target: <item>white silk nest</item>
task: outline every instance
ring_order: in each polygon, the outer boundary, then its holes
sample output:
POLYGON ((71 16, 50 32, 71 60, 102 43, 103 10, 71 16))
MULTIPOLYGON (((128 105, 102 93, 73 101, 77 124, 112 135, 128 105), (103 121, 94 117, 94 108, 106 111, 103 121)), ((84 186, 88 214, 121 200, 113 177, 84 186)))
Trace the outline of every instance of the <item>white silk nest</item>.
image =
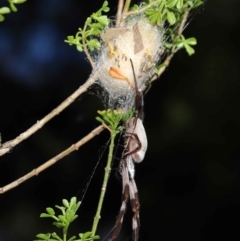
POLYGON ((102 49, 95 60, 99 78, 99 82, 108 94, 109 101, 108 105, 110 108, 117 105, 125 109, 133 106, 135 97, 135 87, 142 92, 146 87, 146 83, 154 74, 155 68, 160 59, 163 46, 163 42, 162 38, 163 34, 163 29, 157 26, 154 26, 149 23, 147 19, 138 16, 129 21, 121 28, 109 28, 101 36, 103 43, 102 49), (134 77, 130 59, 132 60, 136 76, 137 88, 135 85, 134 77))

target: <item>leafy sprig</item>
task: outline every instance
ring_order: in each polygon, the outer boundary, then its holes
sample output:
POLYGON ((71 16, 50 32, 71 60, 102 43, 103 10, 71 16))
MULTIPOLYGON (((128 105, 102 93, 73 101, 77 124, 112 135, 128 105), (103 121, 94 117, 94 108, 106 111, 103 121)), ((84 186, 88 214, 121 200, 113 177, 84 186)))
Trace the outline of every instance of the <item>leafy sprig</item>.
POLYGON ((63 230, 63 237, 61 238, 58 234, 54 232, 45 234, 41 233, 35 236, 40 239, 34 241, 91 241, 101 238, 97 235, 92 236, 92 232, 80 233, 78 235, 80 239, 76 239, 76 236, 73 236, 68 239, 67 240, 67 235, 68 229, 70 225, 78 216, 76 213, 81 203, 77 201, 76 197, 72 197, 74 198, 71 198, 70 202, 65 199, 62 200, 63 206, 60 206, 56 205, 55 207, 60 210, 61 210, 61 214, 60 215, 56 215, 56 213, 54 209, 50 207, 46 208, 46 213, 43 213, 39 216, 42 218, 51 218, 54 220, 53 225, 63 230))
POLYGON ((122 131, 124 127, 121 124, 121 122, 124 122, 132 117, 134 113, 134 111, 135 110, 131 109, 126 112, 125 112, 121 109, 116 110, 108 109, 109 110, 98 111, 98 114, 102 117, 96 117, 96 121, 97 120, 108 127, 111 130, 109 131, 113 131, 117 134, 122 131))
POLYGON ((10 7, 1 7, 0 10, 0 22, 4 21, 5 17, 4 16, 5 14, 9 14, 12 10, 12 12, 17 12, 17 9, 16 4, 20 4, 25 2, 28 0, 8 0, 9 6, 10 7))
POLYGON ((98 38, 104 29, 108 26, 110 22, 109 18, 105 15, 103 15, 103 12, 107 12, 110 10, 108 6, 108 1, 104 1, 104 2, 101 8, 95 13, 94 13, 89 17, 87 19, 83 28, 79 28, 79 30, 76 34, 75 36, 67 36, 67 40, 64 41, 70 45, 74 45, 76 46, 78 51, 85 51, 84 49, 84 45, 86 45, 90 51, 92 51, 100 49, 101 45, 98 38))
MULTIPOLYGON (((171 26, 180 22, 181 20, 183 15, 186 10, 189 10, 197 7, 203 4, 203 0, 162 0, 160 1, 156 0, 154 1, 158 4, 155 4, 151 7, 145 10, 145 14, 148 18, 151 23, 159 26, 163 26, 161 25, 166 22, 171 26)), ((152 0, 148 0, 147 3, 145 1, 145 5, 148 4, 155 2, 152 0)))
MULTIPOLYGON (((164 43, 166 50, 172 54, 176 53, 180 49, 184 48, 190 57, 196 51, 189 45, 196 45, 197 42, 195 38, 192 37, 187 39, 181 34, 177 35, 176 30, 181 23, 184 17, 185 13, 193 9, 198 7, 203 4, 203 0, 163 0, 156 4, 146 10, 145 11, 145 15, 149 20, 151 24, 157 25, 166 29, 167 29, 164 34, 163 38, 167 41, 164 43)), ((154 2, 153 0, 148 0, 148 4, 154 2)))
POLYGON ((171 50, 172 53, 176 53, 179 50, 183 48, 185 49, 189 56, 193 55, 195 52, 195 51, 192 46, 196 45, 197 43, 197 42, 196 38, 192 37, 185 39, 184 35, 182 34, 180 34, 172 43, 166 42, 164 44, 165 48, 171 50))
POLYGON ((4 16, 5 14, 9 14, 11 12, 10 8, 6 7, 2 7, 1 9, 0 7, 0 22, 4 21, 5 17, 4 16))

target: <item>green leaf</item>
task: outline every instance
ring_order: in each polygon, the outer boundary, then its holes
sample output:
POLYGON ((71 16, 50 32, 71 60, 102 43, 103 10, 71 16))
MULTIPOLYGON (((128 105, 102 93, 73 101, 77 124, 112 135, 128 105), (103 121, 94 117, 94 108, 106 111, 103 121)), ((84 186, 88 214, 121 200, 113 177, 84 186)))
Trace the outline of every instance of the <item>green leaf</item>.
POLYGON ((173 8, 176 4, 178 0, 169 0, 166 2, 166 6, 170 8, 173 8))
POLYGON ((63 205, 67 208, 70 206, 68 201, 65 199, 62 200, 63 205))
POLYGON ((40 218, 45 217, 51 217, 53 216, 45 213, 41 213, 40 216, 40 218))
POLYGON ((172 43, 165 42, 164 45, 165 48, 170 49, 174 46, 173 45, 172 43))
POLYGON ((187 44, 184 45, 184 46, 189 56, 193 55, 195 52, 195 51, 192 47, 187 44))
POLYGON ((1 8, 0 9, 0 14, 7 14, 11 12, 9 8, 7 7, 3 7, 1 8))
POLYGON ((77 45, 77 50, 81 52, 83 52, 83 48, 82 45, 77 45))
POLYGON ((17 4, 23 3, 27 1, 28 0, 14 0, 14 3, 17 4))
POLYGON ((70 201, 70 206, 71 208, 76 206, 77 202, 77 198, 76 197, 72 197, 70 201))
POLYGON ((93 15, 92 18, 104 26, 107 26, 109 23, 109 18, 108 20, 107 16, 101 16, 99 17, 95 15, 93 15))
POLYGON ((46 208, 47 213, 51 215, 51 216, 55 215, 55 212, 52 208, 48 207, 50 208, 46 208))
POLYGON ((74 42, 75 39, 74 36, 70 35, 72 36, 67 36, 68 41, 70 42, 74 42))
POLYGON ((184 41, 190 45, 196 45, 197 43, 197 42, 196 38, 192 37, 187 39, 184 41))
POLYGON ((97 116, 95 119, 101 123, 104 124, 105 122, 103 119, 97 116))
POLYGON ((136 10, 140 7, 136 4, 135 4, 129 9, 132 11, 136 10))
POLYGON ((58 215, 59 220, 63 222, 63 223, 67 223, 67 221, 66 217, 62 215, 58 215))
POLYGON ((87 232, 85 233, 81 233, 79 234, 80 240, 81 241, 90 241, 98 239, 100 239, 100 236, 99 235, 91 236, 92 234, 92 232, 87 232))
POLYGON ((103 9, 108 6, 108 1, 104 1, 102 6, 102 10, 103 9))
POLYGON ((90 50, 93 51, 97 49, 97 50, 100 49, 101 45, 99 41, 96 39, 92 39, 88 41, 87 40, 87 44, 90 50))
POLYGON ((65 216, 67 222, 70 223, 71 222, 73 217, 74 217, 75 212, 71 210, 67 210, 65 216))
POLYGON ((83 234, 82 239, 86 239, 90 237, 92 233, 93 232, 87 232, 83 234))
POLYGON ((68 241, 74 241, 76 238, 76 236, 72 236, 69 240, 68 238, 68 241))
POLYGON ((192 8, 196 8, 203 4, 205 2, 201 0, 196 0, 193 4, 192 8))
POLYGON ((64 228, 65 226, 65 224, 57 222, 53 222, 53 225, 57 227, 58 228, 64 228))
POLYGON ((36 235, 37 238, 41 238, 43 240, 49 240, 51 238, 51 234, 49 233, 45 234, 40 234, 36 235))
POLYGON ((145 12, 146 15, 148 16, 150 23, 159 25, 160 26, 162 22, 162 16, 160 12, 154 9, 147 9, 145 12))
POLYGON ((9 2, 10 7, 13 12, 17 12, 17 9, 13 3, 14 2, 9 2))
POLYGON ((63 241, 62 240, 55 232, 53 234, 52 232, 52 237, 59 241, 63 241))
POLYGON ((181 10, 183 7, 183 0, 177 0, 177 2, 176 6, 178 10, 181 10))
POLYGON ((0 22, 4 21, 4 19, 5 19, 3 15, 0 14, 0 22))
POLYGON ((170 25, 172 25, 176 23, 176 18, 174 13, 170 11, 167 11, 167 19, 170 25))

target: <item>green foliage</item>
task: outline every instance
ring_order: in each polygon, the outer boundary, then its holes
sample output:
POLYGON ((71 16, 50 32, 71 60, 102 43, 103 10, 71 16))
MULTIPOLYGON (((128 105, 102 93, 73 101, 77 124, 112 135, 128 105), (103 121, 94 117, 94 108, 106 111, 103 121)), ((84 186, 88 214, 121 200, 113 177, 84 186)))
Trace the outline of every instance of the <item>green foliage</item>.
POLYGON ((124 113, 122 109, 115 110, 107 109, 109 110, 98 111, 98 114, 102 116, 100 117, 96 117, 96 121, 97 120, 103 124, 105 124, 109 129, 117 134, 121 131, 122 131, 124 127, 119 123, 124 122, 132 117, 134 113, 134 110, 132 109, 128 110, 130 111, 125 112, 124 113))
POLYGON ((147 4, 157 2, 152 7, 148 8, 145 10, 145 14, 148 18, 151 23, 160 26, 164 23, 169 22, 167 23, 171 26, 177 24, 179 24, 182 18, 184 13, 187 11, 197 7, 203 4, 203 0, 158 0, 152 1, 154 0, 149 0, 143 4, 145 5, 143 6, 147 6, 147 4))
MULTIPOLYGON (((203 0, 163 0, 161 1, 156 1, 157 4, 153 5, 153 7, 149 8, 145 11, 145 14, 151 23, 160 26, 164 26, 167 30, 165 31, 164 38, 167 41, 163 44, 169 52, 174 53, 183 48, 186 50, 189 56, 195 53, 194 49, 190 45, 196 45, 196 39, 194 38, 185 39, 184 35, 177 36, 175 32, 184 17, 185 13, 203 4, 203 0)), ((148 3, 151 3, 155 1, 149 0, 148 3)))
POLYGON ((101 8, 95 13, 94 13, 89 17, 88 17, 86 21, 83 29, 79 27, 79 31, 76 33, 75 37, 73 36, 68 36, 66 41, 65 42, 69 44, 70 45, 76 45, 78 51, 84 51, 84 44, 88 47, 90 51, 98 50, 101 46, 98 38, 104 29, 109 25, 110 21, 107 16, 102 14, 103 12, 107 12, 110 10, 108 6, 108 2, 106 1, 105 0, 101 8))
POLYGON ((34 241, 90 241, 95 240, 100 238, 97 234, 97 236, 90 237, 92 236, 92 232, 81 233, 78 235, 80 239, 76 239, 76 235, 69 238, 67 238, 67 232, 70 225, 78 216, 76 213, 81 203, 77 201, 76 197, 72 197, 74 198, 71 198, 70 202, 65 199, 62 200, 63 206, 60 206, 56 205, 55 207, 61 211, 61 215, 55 215, 56 213, 54 209, 50 207, 46 208, 46 213, 43 213, 39 216, 42 218, 51 218, 56 222, 53 222, 53 225, 63 230, 63 235, 62 239, 58 234, 54 233, 56 232, 44 234, 41 233, 35 236, 40 239, 34 241))
MULTIPOLYGON (((145 16, 147 17, 151 24, 156 25, 162 28, 166 29, 164 33, 165 45, 167 51, 171 53, 176 53, 179 49, 185 48, 190 57, 194 53, 194 49, 189 45, 195 45, 190 41, 195 38, 185 39, 183 35, 181 35, 180 39, 177 35, 176 30, 179 26, 183 19, 186 12, 198 7, 205 2, 202 0, 147 0, 140 5, 135 4, 129 9, 132 11, 141 11, 142 7, 146 8, 144 12, 145 16)), ((83 29, 79 27, 79 30, 75 36, 68 36, 65 42, 71 45, 75 45, 79 51, 85 51, 84 46, 88 48, 90 51, 99 50, 101 46, 99 39, 100 34, 107 28, 110 22, 109 18, 105 15, 102 14, 109 11, 108 2, 105 0, 102 6, 96 13, 93 13, 86 21, 83 29)), ((130 18, 134 17, 131 14, 129 17, 130 18)))
POLYGON ((186 39, 185 38, 183 35, 180 35, 174 42, 175 51, 176 53, 179 49, 184 48, 185 48, 185 49, 189 56, 190 56, 195 53, 195 51, 191 46, 191 45, 195 45, 197 44, 197 40, 193 37, 186 39))
POLYGON ((0 22, 4 21, 5 18, 4 15, 10 13, 11 12, 9 8, 7 7, 4 7, 0 8, 0 22))
POLYGON ((183 48, 185 48, 185 49, 189 56, 190 56, 195 53, 195 51, 191 46, 198 44, 196 38, 193 37, 186 39, 182 34, 178 36, 177 37, 172 43, 169 42, 165 42, 164 44, 165 48, 170 50, 172 53, 176 53, 179 50, 183 48))
MULTIPOLYGON (((185 39, 184 35, 177 36, 176 30, 182 21, 184 17, 185 13, 203 4, 203 0, 162 0, 160 1, 156 1, 156 4, 146 10, 145 9, 145 14, 151 23, 167 29, 164 34, 164 38, 166 42, 164 44, 166 50, 173 54, 184 47, 190 57, 196 51, 189 45, 196 45, 196 38, 191 38, 185 39)), ((148 0, 148 4, 149 3, 155 2, 151 0, 148 0)))
POLYGON ((26 2, 28 0, 8 0, 10 7, 13 12, 16 12, 17 11, 17 7, 14 5, 19 4, 26 2))
POLYGON ((28 0, 8 0, 9 4, 9 7, 1 7, 0 10, 0 22, 4 21, 5 18, 4 15, 10 13, 12 10, 12 12, 16 12, 17 11, 17 7, 14 5, 19 4, 26 2, 28 0))

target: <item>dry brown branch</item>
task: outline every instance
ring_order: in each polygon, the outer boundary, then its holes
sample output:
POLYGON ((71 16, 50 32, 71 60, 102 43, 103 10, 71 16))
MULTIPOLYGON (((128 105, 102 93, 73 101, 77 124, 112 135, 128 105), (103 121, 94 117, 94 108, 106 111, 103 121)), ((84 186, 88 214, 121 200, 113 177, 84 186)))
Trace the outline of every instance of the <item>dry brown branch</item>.
POLYGON ((116 28, 119 27, 121 20, 122 16, 123 6, 124 0, 119 0, 118 3, 118 5, 116 17, 116 22, 115 26, 116 28))
POLYGON ((95 74, 91 75, 87 81, 81 86, 70 96, 65 100, 57 107, 53 110, 47 115, 27 130, 14 139, 5 143, 0 146, 0 156, 1 156, 8 152, 14 147, 21 142, 26 139, 44 126, 47 122, 60 113, 67 107, 78 97, 83 93, 86 92, 89 87, 97 80, 98 76, 96 71, 95 74))
POLYGON ((105 129, 106 128, 102 125, 100 125, 89 133, 89 134, 84 137, 76 143, 71 146, 70 147, 51 159, 46 162, 42 165, 37 168, 32 170, 32 171, 18 179, 11 183, 1 188, 0 189, 0 194, 2 194, 18 186, 19 185, 32 177, 37 175, 46 169, 54 164, 58 161, 72 152, 78 150, 79 148, 80 147, 93 138, 105 129))
MULTIPOLYGON (((95 66, 94 62, 89 52, 86 44, 85 41, 84 36, 82 39, 83 44, 83 48, 84 52, 86 55, 88 60, 91 65, 92 69, 93 68, 94 70, 95 66)), ((86 29, 86 25, 87 26, 86 24, 83 30, 85 33, 86 29)))

